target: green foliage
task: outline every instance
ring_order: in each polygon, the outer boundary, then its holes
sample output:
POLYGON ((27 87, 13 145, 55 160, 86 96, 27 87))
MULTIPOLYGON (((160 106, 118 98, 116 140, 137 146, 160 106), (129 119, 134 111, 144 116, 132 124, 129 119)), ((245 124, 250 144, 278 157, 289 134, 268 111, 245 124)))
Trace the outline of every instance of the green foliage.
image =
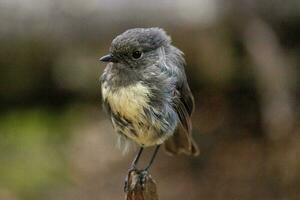
POLYGON ((68 117, 59 113, 46 110, 35 109, 33 110, 25 110, 16 112, 12 111, 2 116, 0 120, 0 164, 0 187, 7 188, 18 192, 18 194, 26 199, 37 199, 39 195, 50 188, 62 183, 66 181, 66 164, 65 153, 61 147, 68 144, 67 142, 69 130, 63 125, 68 121, 68 117))

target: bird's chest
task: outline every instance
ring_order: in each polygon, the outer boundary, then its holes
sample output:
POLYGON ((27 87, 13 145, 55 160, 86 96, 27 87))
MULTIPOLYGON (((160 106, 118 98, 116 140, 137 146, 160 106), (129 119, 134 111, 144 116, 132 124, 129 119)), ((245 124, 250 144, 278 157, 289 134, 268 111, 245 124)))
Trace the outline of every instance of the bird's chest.
POLYGON ((125 117, 129 120, 137 120, 136 118, 143 114, 144 110, 144 108, 148 106, 149 100, 150 92, 148 87, 139 82, 134 84, 123 87, 119 87, 118 89, 112 89, 105 81, 102 85, 102 94, 103 100, 107 102, 109 105, 112 111, 113 112, 125 117))

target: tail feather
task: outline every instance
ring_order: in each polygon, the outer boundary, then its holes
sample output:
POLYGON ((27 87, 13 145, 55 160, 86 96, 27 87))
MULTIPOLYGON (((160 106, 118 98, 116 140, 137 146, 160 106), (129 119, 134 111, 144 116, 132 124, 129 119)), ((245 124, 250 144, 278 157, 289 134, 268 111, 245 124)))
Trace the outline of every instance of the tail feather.
POLYGON ((191 135, 192 134, 187 134, 184 129, 180 126, 179 126, 172 137, 167 140, 164 144, 166 144, 164 146, 167 153, 171 155, 177 155, 181 153, 188 155, 197 156, 199 153, 199 149, 197 145, 193 139, 191 135))

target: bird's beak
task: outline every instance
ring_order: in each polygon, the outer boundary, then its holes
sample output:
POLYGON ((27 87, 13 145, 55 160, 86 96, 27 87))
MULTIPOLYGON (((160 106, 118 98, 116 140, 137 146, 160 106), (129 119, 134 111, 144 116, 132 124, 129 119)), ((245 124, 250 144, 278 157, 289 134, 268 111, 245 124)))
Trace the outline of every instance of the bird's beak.
POLYGON ((113 56, 112 54, 108 54, 104 56, 99 59, 100 61, 105 62, 116 62, 116 60, 113 56))

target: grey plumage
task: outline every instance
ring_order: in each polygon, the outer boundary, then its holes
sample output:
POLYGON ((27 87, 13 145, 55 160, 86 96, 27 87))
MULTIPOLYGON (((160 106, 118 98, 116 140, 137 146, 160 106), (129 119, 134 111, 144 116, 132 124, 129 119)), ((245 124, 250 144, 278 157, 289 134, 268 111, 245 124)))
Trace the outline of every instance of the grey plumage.
POLYGON ((121 138, 133 141, 142 146, 149 146, 158 145, 164 143, 167 151, 172 154, 183 153, 195 155, 198 153, 198 149, 191 136, 192 127, 190 118, 194 108, 194 103, 193 96, 188 85, 184 69, 185 63, 182 52, 171 44, 171 40, 164 30, 157 28, 136 28, 128 30, 115 38, 112 42, 109 55, 101 59, 109 62, 101 77, 102 93, 105 108, 111 119, 114 128, 121 138))

